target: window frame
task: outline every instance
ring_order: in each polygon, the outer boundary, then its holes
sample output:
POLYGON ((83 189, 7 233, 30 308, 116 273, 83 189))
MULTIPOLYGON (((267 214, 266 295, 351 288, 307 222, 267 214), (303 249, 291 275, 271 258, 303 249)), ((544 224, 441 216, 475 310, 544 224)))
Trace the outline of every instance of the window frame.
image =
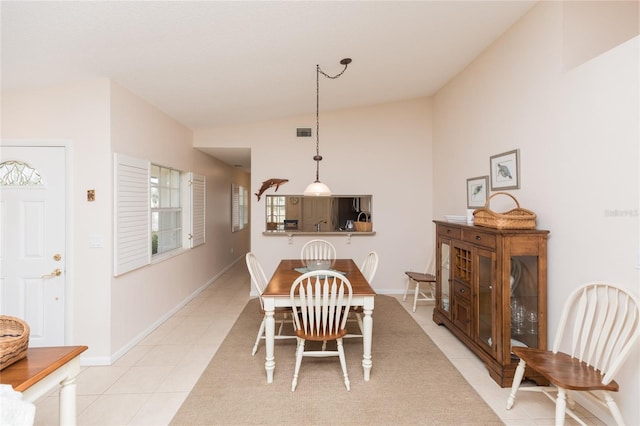
POLYGON ((151 162, 149 176, 150 234, 151 261, 171 256, 184 248, 183 238, 185 226, 184 220, 185 216, 183 207, 184 203, 183 197, 184 185, 184 172, 174 168, 165 166, 151 162), (157 234, 157 243, 153 240, 157 234), (159 198, 154 204, 154 197, 159 198))

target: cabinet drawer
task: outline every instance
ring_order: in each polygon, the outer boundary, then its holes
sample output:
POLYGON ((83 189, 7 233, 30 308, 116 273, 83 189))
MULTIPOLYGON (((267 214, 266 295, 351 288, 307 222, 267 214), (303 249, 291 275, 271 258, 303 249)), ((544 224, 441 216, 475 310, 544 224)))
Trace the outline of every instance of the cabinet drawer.
POLYGON ((496 239, 495 235, 486 232, 478 231, 474 229, 465 230, 463 232, 462 238, 464 241, 489 248, 496 248, 496 239))
POLYGON ((445 226, 447 225, 439 225, 437 228, 437 233, 441 236, 445 236, 449 238, 459 239, 461 234, 461 230, 460 228, 445 226))
POLYGON ((453 298, 461 297, 470 300, 471 291, 470 290, 470 286, 467 285, 463 283, 457 282, 459 281, 454 281, 454 293, 455 297, 453 298))

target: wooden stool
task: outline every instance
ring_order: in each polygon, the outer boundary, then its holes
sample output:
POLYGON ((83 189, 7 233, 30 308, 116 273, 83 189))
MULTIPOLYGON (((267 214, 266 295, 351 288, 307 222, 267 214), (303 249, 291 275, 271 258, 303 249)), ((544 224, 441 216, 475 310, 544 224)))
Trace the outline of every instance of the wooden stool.
POLYGON ((432 274, 407 271, 404 273, 408 276, 408 280, 403 299, 404 302, 406 299, 410 283, 415 281, 415 286, 413 308, 414 313, 416 310, 416 305, 418 301, 435 301, 435 287, 436 277, 432 274), (419 286, 422 284, 427 284, 427 287, 423 289, 419 286))

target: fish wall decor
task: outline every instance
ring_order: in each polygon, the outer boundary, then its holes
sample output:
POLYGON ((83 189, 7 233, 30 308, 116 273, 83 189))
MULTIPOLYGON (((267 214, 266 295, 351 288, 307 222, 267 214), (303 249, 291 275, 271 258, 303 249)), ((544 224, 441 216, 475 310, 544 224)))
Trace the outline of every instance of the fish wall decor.
POLYGON ((260 201, 261 195, 268 189, 274 186, 275 186, 275 191, 277 191, 279 187, 280 186, 285 183, 289 181, 288 179, 282 179, 272 178, 263 182, 261 186, 259 191, 255 194, 257 197, 257 201, 260 201))

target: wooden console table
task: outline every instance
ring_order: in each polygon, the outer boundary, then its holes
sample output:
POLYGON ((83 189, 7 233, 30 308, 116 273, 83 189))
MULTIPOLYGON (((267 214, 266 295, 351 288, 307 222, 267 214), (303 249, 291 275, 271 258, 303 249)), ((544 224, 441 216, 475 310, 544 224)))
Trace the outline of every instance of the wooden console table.
POLYGON ((59 424, 64 425, 76 425, 76 386, 75 379, 80 371, 80 354, 89 348, 85 346, 66 346, 64 347, 51 347, 29 348, 26 357, 0 371, 0 384, 10 384, 15 391, 23 392, 23 401, 33 402, 60 384, 59 417, 59 424))

